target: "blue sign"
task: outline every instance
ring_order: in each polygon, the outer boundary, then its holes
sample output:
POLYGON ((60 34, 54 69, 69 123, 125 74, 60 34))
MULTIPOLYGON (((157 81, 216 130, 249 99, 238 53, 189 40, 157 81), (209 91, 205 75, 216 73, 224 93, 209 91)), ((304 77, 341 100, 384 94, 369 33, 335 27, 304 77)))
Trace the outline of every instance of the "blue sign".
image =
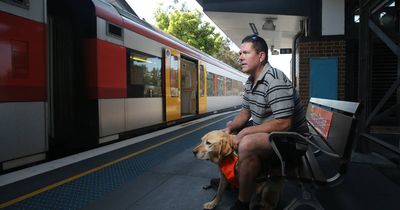
POLYGON ((313 97, 329 99, 337 99, 338 83, 338 57, 330 57, 328 58, 311 58, 310 61, 310 97, 313 97))

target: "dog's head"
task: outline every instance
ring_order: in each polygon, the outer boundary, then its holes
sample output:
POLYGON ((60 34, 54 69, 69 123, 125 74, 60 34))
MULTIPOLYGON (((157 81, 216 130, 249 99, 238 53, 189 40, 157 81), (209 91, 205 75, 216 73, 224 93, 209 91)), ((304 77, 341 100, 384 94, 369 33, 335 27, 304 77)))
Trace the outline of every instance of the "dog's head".
POLYGON ((200 144, 193 149, 193 152, 195 156, 199 159, 204 160, 209 160, 212 162, 217 164, 221 162, 222 159, 232 153, 233 149, 232 148, 233 140, 234 136, 219 130, 215 130, 217 131, 212 131, 203 136, 201 140, 202 140, 200 144))

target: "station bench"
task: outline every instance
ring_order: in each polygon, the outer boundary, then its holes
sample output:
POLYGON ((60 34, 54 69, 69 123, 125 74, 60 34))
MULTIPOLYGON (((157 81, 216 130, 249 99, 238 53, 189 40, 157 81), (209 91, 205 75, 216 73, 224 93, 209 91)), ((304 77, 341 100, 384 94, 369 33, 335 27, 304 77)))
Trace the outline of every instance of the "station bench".
POLYGON ((279 160, 277 166, 270 168, 267 173, 267 179, 286 179, 290 181, 295 181, 301 189, 301 193, 284 209, 294 209, 302 205, 307 205, 319 210, 324 208, 317 199, 314 194, 315 189, 321 186, 334 186, 343 180, 343 176, 346 172, 350 161, 356 134, 356 116, 359 105, 357 102, 352 102, 315 98, 311 98, 308 105, 307 110, 306 117, 310 132, 310 136, 304 136, 294 132, 272 132, 270 135, 270 142, 279 160))

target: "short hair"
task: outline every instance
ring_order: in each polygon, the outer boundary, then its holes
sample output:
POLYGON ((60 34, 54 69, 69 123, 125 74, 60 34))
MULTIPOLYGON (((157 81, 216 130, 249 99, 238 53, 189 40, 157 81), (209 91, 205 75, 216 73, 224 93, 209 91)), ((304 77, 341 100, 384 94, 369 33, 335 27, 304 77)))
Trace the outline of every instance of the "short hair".
POLYGON ((251 35, 249 35, 244 38, 241 43, 245 43, 249 42, 253 44, 253 48, 255 49, 257 53, 264 52, 265 52, 266 55, 266 59, 264 60, 262 64, 265 65, 268 61, 268 46, 265 40, 259 36, 255 34, 251 35))

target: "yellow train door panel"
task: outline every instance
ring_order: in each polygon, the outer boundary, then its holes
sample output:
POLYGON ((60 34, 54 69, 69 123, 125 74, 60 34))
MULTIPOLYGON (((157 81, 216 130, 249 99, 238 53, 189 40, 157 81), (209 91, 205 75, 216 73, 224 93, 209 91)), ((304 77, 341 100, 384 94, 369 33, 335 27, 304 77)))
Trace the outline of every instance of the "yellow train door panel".
POLYGON ((207 79, 207 74, 205 65, 203 62, 199 61, 198 81, 198 106, 199 114, 206 113, 207 111, 207 83, 206 85, 207 79))
POLYGON ((181 118, 181 104, 180 87, 181 83, 180 78, 181 78, 180 67, 180 54, 178 51, 171 49, 165 49, 165 83, 166 113, 166 121, 171 121, 176 120, 181 118))

